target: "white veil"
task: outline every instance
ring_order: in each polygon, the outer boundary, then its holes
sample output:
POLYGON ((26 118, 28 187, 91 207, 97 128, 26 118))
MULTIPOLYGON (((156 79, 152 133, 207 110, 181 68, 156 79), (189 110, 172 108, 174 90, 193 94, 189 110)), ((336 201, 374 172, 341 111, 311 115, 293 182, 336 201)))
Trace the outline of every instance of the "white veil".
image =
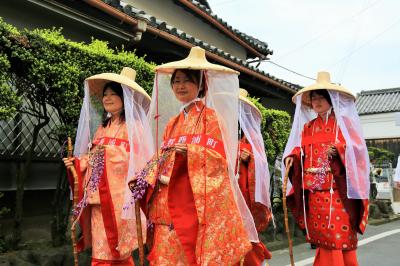
POLYGON ((396 182, 400 183, 400 154, 398 157, 397 164, 393 181, 396 182))
MULTIPOLYGON (((224 144, 224 148, 227 160, 229 174, 232 191, 250 241, 253 242, 258 242, 258 236, 253 219, 240 190, 234 173, 238 141, 238 110, 239 84, 238 75, 235 73, 213 70, 203 70, 202 72, 205 77, 207 89, 205 104, 216 112, 224 144)), ((162 139, 161 135, 170 119, 178 114, 182 105, 175 97, 170 84, 171 76, 171 69, 165 70, 161 69, 156 72, 156 74, 149 117, 152 121, 153 133, 155 138, 158 138, 157 147, 159 147, 162 139)))
MULTIPOLYGON (((131 192, 129 191, 127 183, 134 177, 134 173, 142 168, 154 153, 154 147, 152 141, 152 136, 150 126, 148 122, 147 115, 150 104, 150 99, 143 94, 123 84, 121 84, 123 90, 125 118, 128 135, 128 139, 130 148, 130 153, 128 171, 126 178, 126 186, 124 207, 122 213, 122 217, 126 219, 134 219, 134 204, 131 204, 131 192)), ((88 79, 84 83, 84 98, 80 114, 79 122, 76 136, 74 156, 79 157, 88 153, 96 131, 101 124, 102 120, 102 116, 104 109, 102 104, 103 88, 90 88, 88 79)))
MULTIPOLYGON (((332 106, 340 129, 346 142, 346 148, 345 157, 346 162, 347 194, 348 198, 355 199, 369 199, 369 173, 370 169, 368 151, 362 133, 361 124, 355 106, 354 99, 342 93, 332 90, 328 90, 332 102, 332 106)), ((302 102, 302 96, 301 94, 296 97, 296 109, 291 131, 284 153, 282 160, 282 179, 285 174, 284 159, 292 152, 295 147, 301 147, 301 140, 304 124, 318 116, 313 110, 302 102)), ((288 180, 287 194, 292 186, 288 180)))
POLYGON ((134 203, 132 202, 132 194, 128 186, 128 182, 132 180, 136 173, 145 167, 146 163, 154 154, 154 148, 151 128, 147 118, 147 113, 150 106, 150 100, 142 94, 124 85, 122 85, 124 97, 124 104, 127 130, 128 132, 128 137, 130 145, 130 152, 128 172, 126 183, 124 206, 122 213, 122 218, 129 219, 134 219, 135 215, 134 208, 134 203))
POLYGON ((239 101, 240 108, 239 113, 239 118, 240 126, 244 134, 252 147, 252 151, 254 155, 255 165, 255 201, 261 203, 271 209, 270 196, 270 175, 268 165, 267 157, 265 151, 264 143, 261 131, 261 118, 260 113, 247 103, 243 101, 239 101))
POLYGON ((74 148, 74 156, 77 157, 87 154, 90 149, 92 140, 97 129, 101 123, 102 119, 102 115, 104 110, 102 103, 102 92, 96 92, 89 89, 89 83, 86 79, 84 82, 84 96, 83 103, 81 109, 77 132, 76 137, 74 148))

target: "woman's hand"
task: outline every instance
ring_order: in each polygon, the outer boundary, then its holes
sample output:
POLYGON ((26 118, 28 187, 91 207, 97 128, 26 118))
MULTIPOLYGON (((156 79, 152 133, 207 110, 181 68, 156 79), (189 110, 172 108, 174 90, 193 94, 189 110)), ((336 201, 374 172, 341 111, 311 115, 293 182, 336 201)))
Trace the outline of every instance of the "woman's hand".
POLYGON ((73 166, 73 161, 76 159, 74 158, 64 158, 62 159, 66 167, 68 168, 73 166))
POLYGON ((178 143, 176 145, 175 143, 175 147, 174 145, 176 152, 178 152, 184 154, 187 152, 187 146, 186 144, 178 143))
POLYGON ((293 157, 291 156, 287 156, 289 157, 285 158, 284 162, 285 166, 290 165, 294 164, 293 163, 293 157))
POLYGON ((248 151, 244 150, 242 150, 240 154, 240 159, 245 162, 247 162, 249 160, 250 154, 248 151))
POLYGON ((327 153, 328 157, 331 158, 336 157, 338 154, 338 152, 335 146, 332 145, 328 148, 327 153))

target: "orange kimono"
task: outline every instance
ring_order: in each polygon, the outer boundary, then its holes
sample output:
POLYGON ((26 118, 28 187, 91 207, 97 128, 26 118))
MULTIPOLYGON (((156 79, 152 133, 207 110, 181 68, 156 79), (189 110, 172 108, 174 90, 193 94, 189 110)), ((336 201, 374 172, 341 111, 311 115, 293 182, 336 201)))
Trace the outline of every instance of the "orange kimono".
POLYGON ((142 205, 146 211, 152 231, 148 228, 148 233, 152 234, 153 241, 152 248, 148 257, 151 265, 232 265, 244 257, 251 247, 232 193, 220 130, 215 112, 199 102, 191 108, 187 114, 181 113, 170 121, 165 130, 163 148, 161 154, 169 151, 168 159, 158 168, 160 172, 145 176, 146 182, 150 185, 142 201, 142 205), (187 144, 187 152, 182 154, 168 148, 179 142, 187 144))
POLYGON ((92 265, 134 265, 132 260, 131 253, 137 246, 137 240, 134 220, 125 220, 121 219, 121 213, 124 202, 124 197, 128 168, 129 154, 130 150, 127 131, 125 123, 119 125, 115 125, 104 128, 101 125, 96 132, 93 142, 93 146, 88 155, 75 160, 75 167, 77 170, 79 182, 79 197, 81 207, 85 207, 79 221, 83 236, 78 243, 78 247, 79 251, 91 247, 92 249, 92 265), (82 200, 87 194, 85 204, 82 200))
MULTIPOLYGON (((251 145, 248 142, 245 136, 239 141, 240 154, 244 151, 250 154, 248 161, 240 160, 239 171, 239 180, 238 180, 240 189, 251 212, 254 220, 257 231, 260 232, 264 231, 267 227, 271 218, 271 214, 267 207, 264 205, 255 201, 255 163, 251 145)), ((264 260, 272 258, 272 254, 265 246, 262 242, 257 243, 252 243, 252 250, 246 254, 244 265, 260 265, 264 260)))
POLYGON ((318 261, 329 257, 338 261, 349 260, 342 265, 356 265, 355 249, 357 248, 357 233, 363 233, 366 227, 368 212, 368 200, 351 199, 347 198, 347 190, 345 164, 345 155, 346 143, 339 128, 338 133, 338 142, 336 142, 336 132, 337 126, 334 112, 325 123, 319 116, 304 126, 301 145, 304 152, 304 157, 300 159, 300 149, 296 148, 291 155, 294 159, 292 168, 289 174, 293 187, 288 199, 288 204, 301 228, 305 229, 305 219, 307 224, 309 242, 315 244, 319 247, 314 265, 324 265, 318 261), (337 156, 329 158, 326 151, 333 144, 338 152, 337 156), (302 189, 305 189, 306 201, 306 218, 303 214, 302 189), (301 169, 301 161, 303 161, 303 171, 304 184, 302 184, 301 169), (330 191, 331 187, 333 190, 332 197, 330 191))

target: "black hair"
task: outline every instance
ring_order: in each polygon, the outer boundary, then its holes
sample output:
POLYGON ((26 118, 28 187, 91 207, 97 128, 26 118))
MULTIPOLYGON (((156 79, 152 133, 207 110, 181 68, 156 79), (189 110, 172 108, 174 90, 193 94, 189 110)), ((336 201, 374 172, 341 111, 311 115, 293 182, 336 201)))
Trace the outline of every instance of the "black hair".
MULTIPOLYGON (((112 81, 105 84, 103 88, 103 98, 105 93, 106 89, 110 89, 114 92, 121 98, 122 104, 124 104, 123 90, 121 84, 117 82, 112 81)), ((103 118, 102 125, 104 128, 108 126, 111 122, 111 117, 107 117, 107 113, 105 109, 104 108, 103 114, 103 118)), ((123 105, 123 109, 120 115, 120 122, 124 122, 125 120, 125 116, 124 107, 123 105)))
MULTIPOLYGON (((178 71, 180 71, 186 75, 190 81, 198 85, 200 85, 201 72, 200 70, 184 69, 175 69, 173 73, 170 81, 171 87, 173 86, 173 82, 175 78, 178 71)), ((199 87, 199 92, 198 96, 199 98, 203 98, 205 95, 205 79, 203 75, 202 85, 200 89, 199 87)))
POLYGON ((310 93, 310 101, 312 100, 312 96, 315 95, 319 95, 324 97, 332 107, 332 102, 328 91, 325 89, 319 89, 317 90, 312 90, 310 93))

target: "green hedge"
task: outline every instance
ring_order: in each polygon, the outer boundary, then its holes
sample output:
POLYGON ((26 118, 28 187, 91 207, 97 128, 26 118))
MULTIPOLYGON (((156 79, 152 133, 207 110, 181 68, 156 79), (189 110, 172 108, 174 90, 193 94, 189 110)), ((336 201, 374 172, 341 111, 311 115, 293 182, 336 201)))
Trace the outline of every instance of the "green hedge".
POLYGON ((131 67, 137 71, 136 80, 147 92, 151 92, 154 74, 154 64, 146 62, 144 58, 137 57, 134 52, 130 52, 123 50, 116 51, 110 48, 107 42, 94 40, 89 44, 75 42, 65 39, 59 29, 18 30, 5 22, 0 17, 0 94, 1 98, 0 107, 0 119, 8 116, 15 111, 18 104, 19 96, 29 97, 38 102, 44 102, 56 108, 63 124, 62 133, 72 133, 78 120, 83 94, 83 82, 86 77, 96 74, 106 72, 119 73, 124 66, 131 67), (7 83, 17 83, 15 90, 11 93, 7 83), (8 96, 8 100, 2 96, 8 96))
POLYGON ((383 148, 373 147, 374 146, 369 146, 368 148, 369 158, 370 156, 370 161, 374 163, 375 165, 379 165, 385 163, 391 162, 394 160, 395 156, 396 155, 392 152, 383 148))
POLYGON ((249 98, 258 108, 262 114, 262 122, 261 127, 265 145, 267 156, 270 166, 273 166, 277 156, 283 153, 286 143, 290 133, 291 125, 290 120, 290 116, 287 112, 273 109, 268 109, 260 103, 258 98, 249 98))

